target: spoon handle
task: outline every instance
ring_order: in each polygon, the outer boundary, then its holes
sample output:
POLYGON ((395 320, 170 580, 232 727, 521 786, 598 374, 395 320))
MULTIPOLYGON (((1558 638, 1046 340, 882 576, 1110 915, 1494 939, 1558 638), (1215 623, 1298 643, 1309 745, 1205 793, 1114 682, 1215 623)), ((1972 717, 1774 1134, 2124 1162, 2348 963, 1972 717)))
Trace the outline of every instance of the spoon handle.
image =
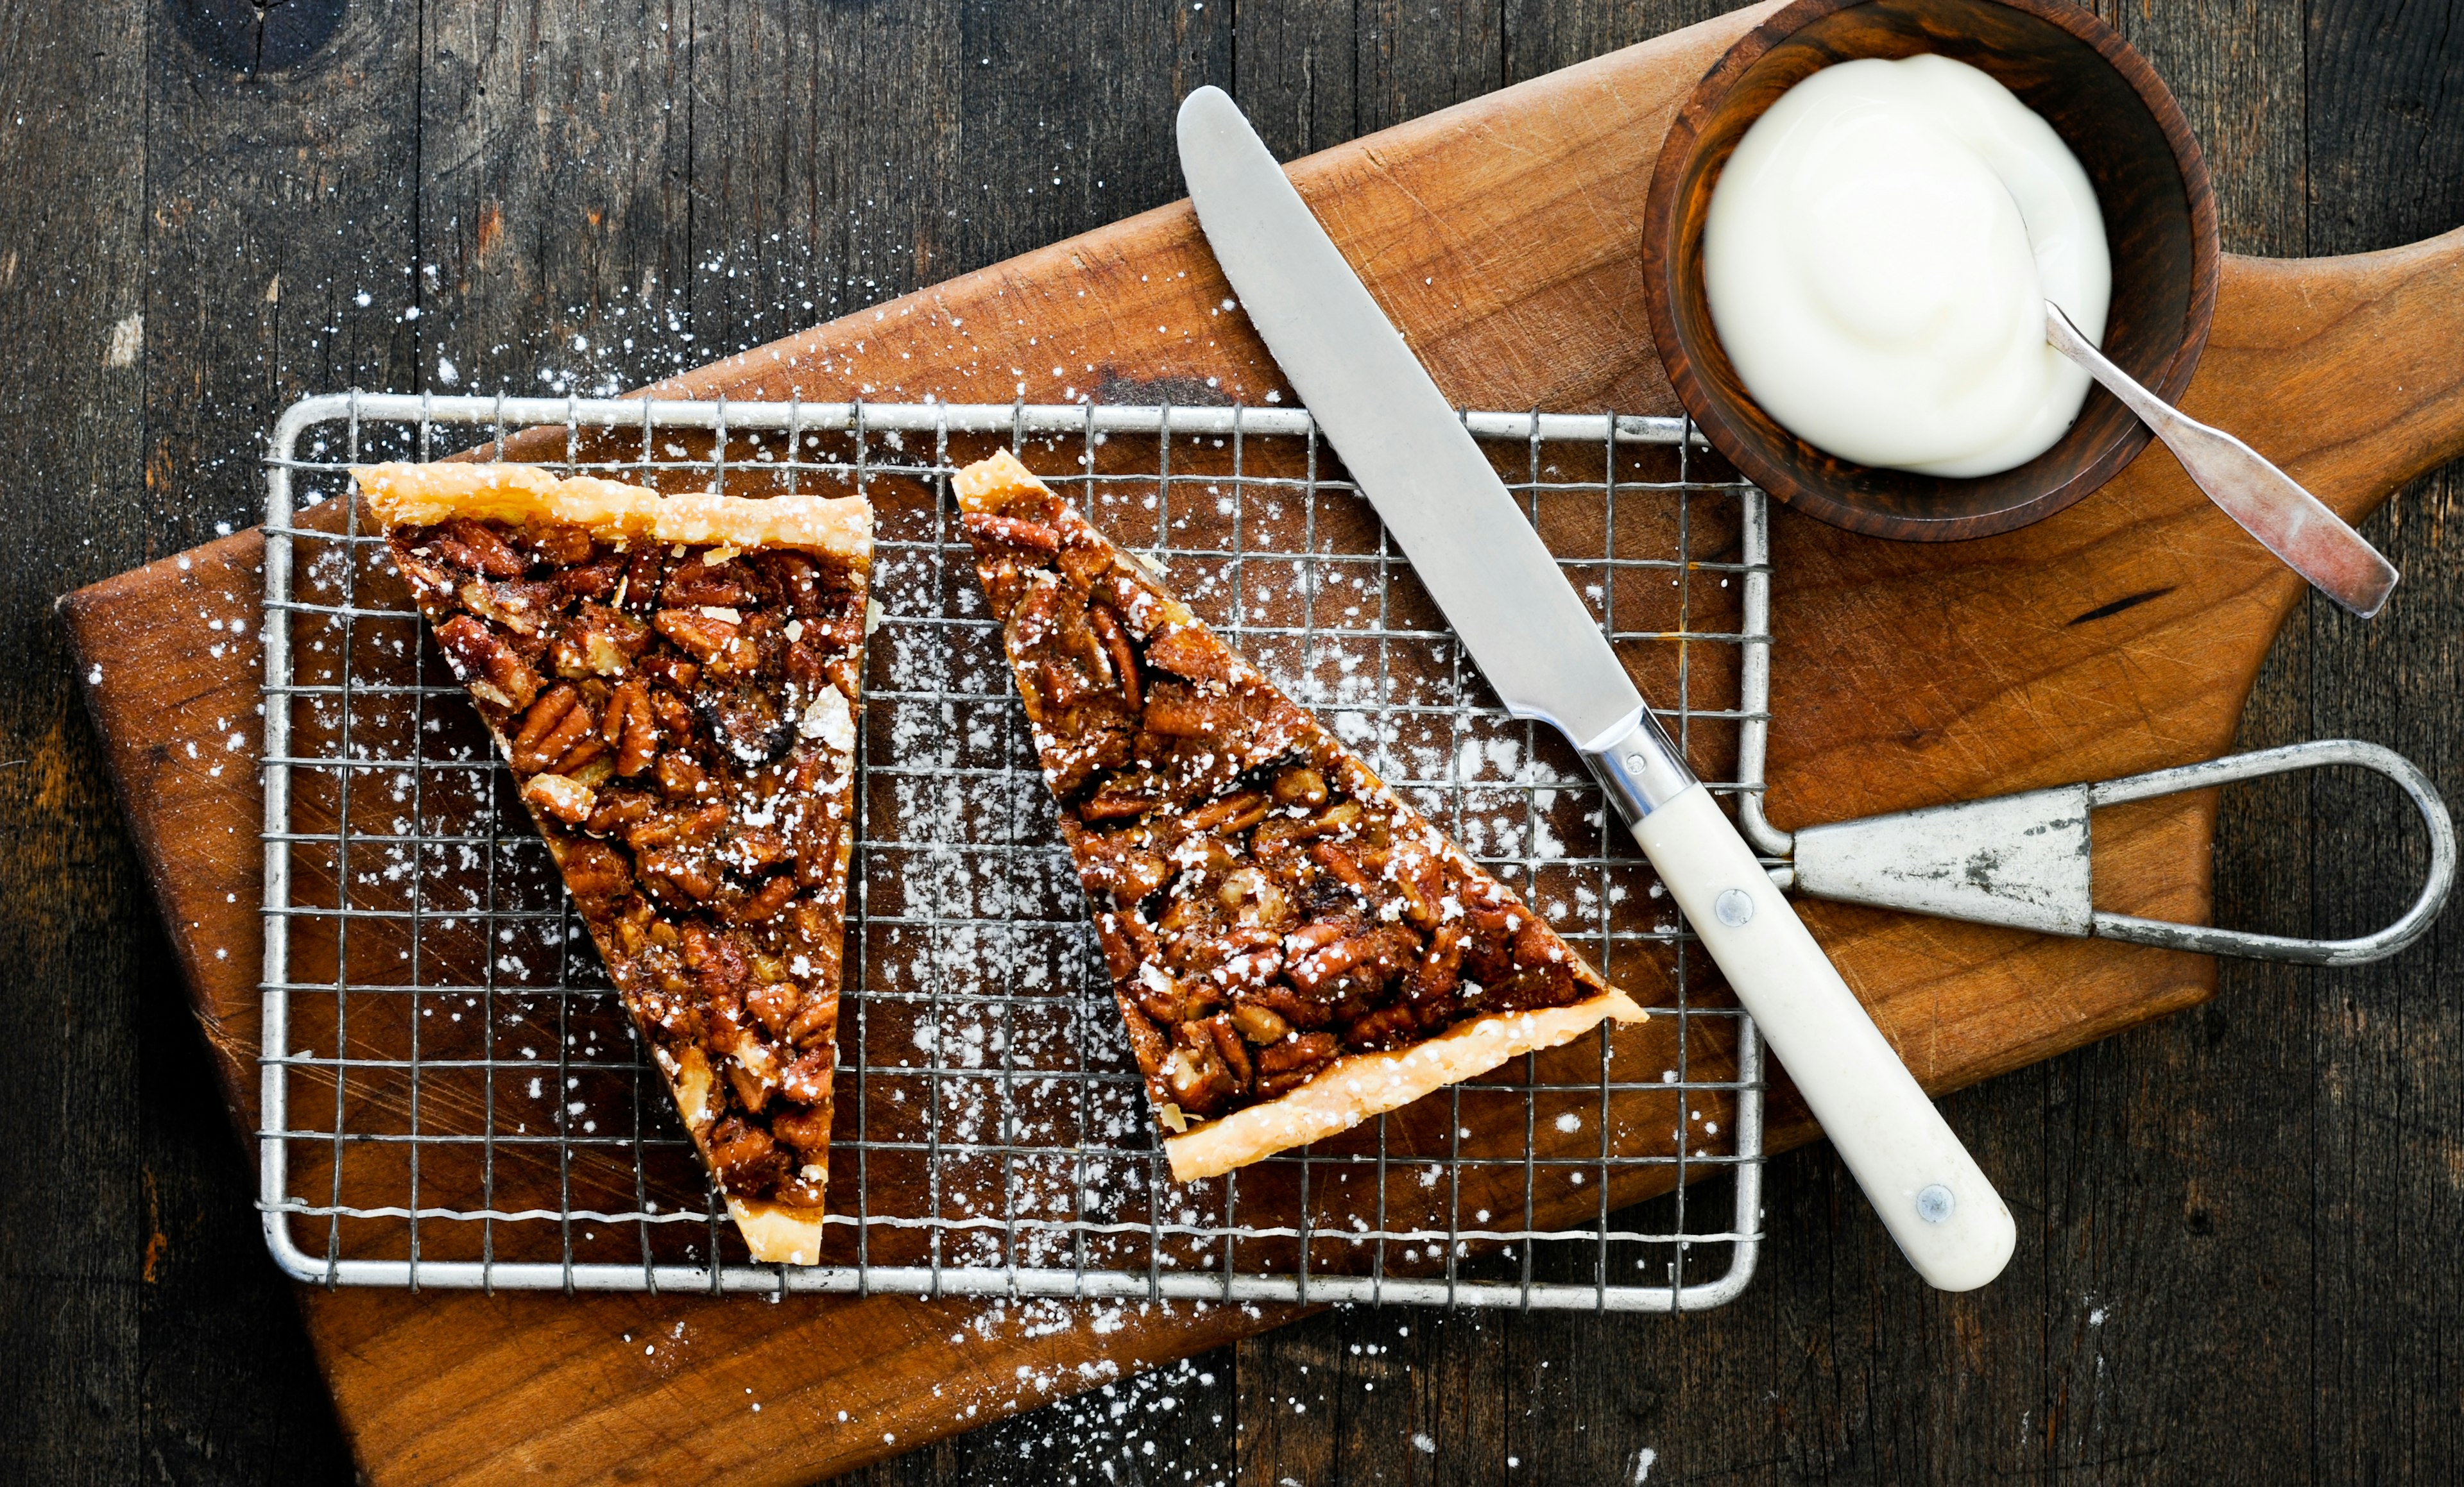
POLYGON ((2105 359, 2057 305, 2047 301, 2048 343, 2083 367, 2126 405, 2169 448, 2189 475, 2216 505, 2288 565, 2337 602, 2365 620, 2380 611, 2399 579, 2398 570, 2365 538, 2325 505, 2238 438, 2183 415, 2105 359))

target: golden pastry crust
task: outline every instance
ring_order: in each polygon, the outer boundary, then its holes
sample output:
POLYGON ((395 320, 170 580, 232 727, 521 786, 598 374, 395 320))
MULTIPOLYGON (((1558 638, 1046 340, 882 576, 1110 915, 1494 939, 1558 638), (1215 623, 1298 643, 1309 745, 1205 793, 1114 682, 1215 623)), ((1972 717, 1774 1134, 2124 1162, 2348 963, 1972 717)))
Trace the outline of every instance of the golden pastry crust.
POLYGON ((729 1197, 726 1204, 754 1261, 811 1266, 820 1262, 825 1221, 820 1211, 729 1197))
POLYGON ((1006 451, 960 470, 953 485, 1089 897, 1119 1003, 1177 1181, 1207 1177, 1337 1132, 1525 1054, 1573 1040, 1606 1020, 1642 1021, 1644 1010, 1603 980, 1535 914, 1383 784, 1360 759, 1219 640, 1143 565, 1112 545, 1006 451))
POLYGON ((1338 1133, 1378 1114, 1402 1107, 1424 1095, 1490 1071, 1516 1056, 1557 1046, 1585 1035, 1606 1018, 1627 1023, 1646 1020, 1647 1013, 1617 988, 1570 1006, 1521 1011, 1460 1023, 1418 1045, 1341 1058, 1299 1088, 1164 1140, 1174 1180, 1187 1182, 1221 1174, 1277 1152, 1338 1133))
POLYGON ((668 494, 591 476, 561 478, 530 465, 464 463, 412 464, 396 462, 353 469, 371 512, 386 526, 430 526, 457 517, 527 525, 559 524, 580 527, 597 536, 743 549, 788 548, 828 557, 860 567, 869 567, 871 539, 870 506, 860 496, 829 498, 801 495, 754 499, 693 493, 668 494))

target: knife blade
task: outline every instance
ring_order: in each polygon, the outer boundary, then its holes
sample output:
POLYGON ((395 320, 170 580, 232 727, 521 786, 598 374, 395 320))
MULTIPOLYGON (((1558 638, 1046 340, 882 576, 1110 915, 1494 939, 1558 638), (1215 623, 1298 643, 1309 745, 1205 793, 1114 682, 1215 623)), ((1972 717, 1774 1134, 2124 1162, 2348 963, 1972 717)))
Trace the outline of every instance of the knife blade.
POLYGON ((1457 414, 1228 96, 1206 86, 1185 98, 1177 122, 1180 159, 1201 228, 1251 323, 1509 712, 1553 724, 1573 741, 1917 1271, 1935 1287, 1959 1291, 1986 1283, 2005 1266, 2016 1241, 2009 1210, 1653 717, 1621 663, 1457 414))

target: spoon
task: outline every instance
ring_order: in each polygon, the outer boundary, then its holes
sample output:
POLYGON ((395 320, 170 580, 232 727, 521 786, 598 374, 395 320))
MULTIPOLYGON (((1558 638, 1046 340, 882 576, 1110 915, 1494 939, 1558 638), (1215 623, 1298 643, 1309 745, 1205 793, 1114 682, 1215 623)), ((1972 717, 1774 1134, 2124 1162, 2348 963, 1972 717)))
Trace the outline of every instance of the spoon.
POLYGON ((2113 364, 2083 336, 2057 304, 2047 300, 2047 342, 2081 366, 2126 405, 2168 447, 2191 479, 2219 508, 2314 586, 2362 619, 2380 612, 2400 577, 2397 569, 2365 539, 2325 505, 2238 438, 2186 417, 2113 364))

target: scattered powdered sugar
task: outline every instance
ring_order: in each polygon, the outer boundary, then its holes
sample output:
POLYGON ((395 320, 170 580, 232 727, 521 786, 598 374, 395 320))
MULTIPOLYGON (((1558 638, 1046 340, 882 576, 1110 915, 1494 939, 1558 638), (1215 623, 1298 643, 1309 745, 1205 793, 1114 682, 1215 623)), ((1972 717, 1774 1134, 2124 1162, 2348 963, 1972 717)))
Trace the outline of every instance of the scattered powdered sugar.
POLYGON ((804 711, 799 724, 803 736, 816 739, 836 753, 843 754, 852 754, 856 741, 856 730, 848 701, 835 685, 825 684, 817 697, 804 711))
MULTIPOLYGON (((1053 1487, 1125 1487, 1136 1483, 1227 1487, 1236 1479, 1230 1381, 1220 1357, 1178 1360, 1142 1372, 1136 1361, 1096 1360, 1073 1366, 1023 1364, 974 1390, 956 1381, 933 1387, 935 1395, 960 1423, 983 1422, 986 1427, 968 1451, 1028 1464, 1053 1487), (1067 1396, 1038 1409, 1031 1405, 1057 1392, 1067 1396), (1005 1419, 1001 1416, 1023 1405, 1031 1408, 1005 1419)), ((986 1307, 1010 1337, 1054 1327, 1052 1317, 1074 1309, 1049 1301, 986 1307)), ((951 1339, 961 1343, 975 1328, 967 1328, 951 1339)))

